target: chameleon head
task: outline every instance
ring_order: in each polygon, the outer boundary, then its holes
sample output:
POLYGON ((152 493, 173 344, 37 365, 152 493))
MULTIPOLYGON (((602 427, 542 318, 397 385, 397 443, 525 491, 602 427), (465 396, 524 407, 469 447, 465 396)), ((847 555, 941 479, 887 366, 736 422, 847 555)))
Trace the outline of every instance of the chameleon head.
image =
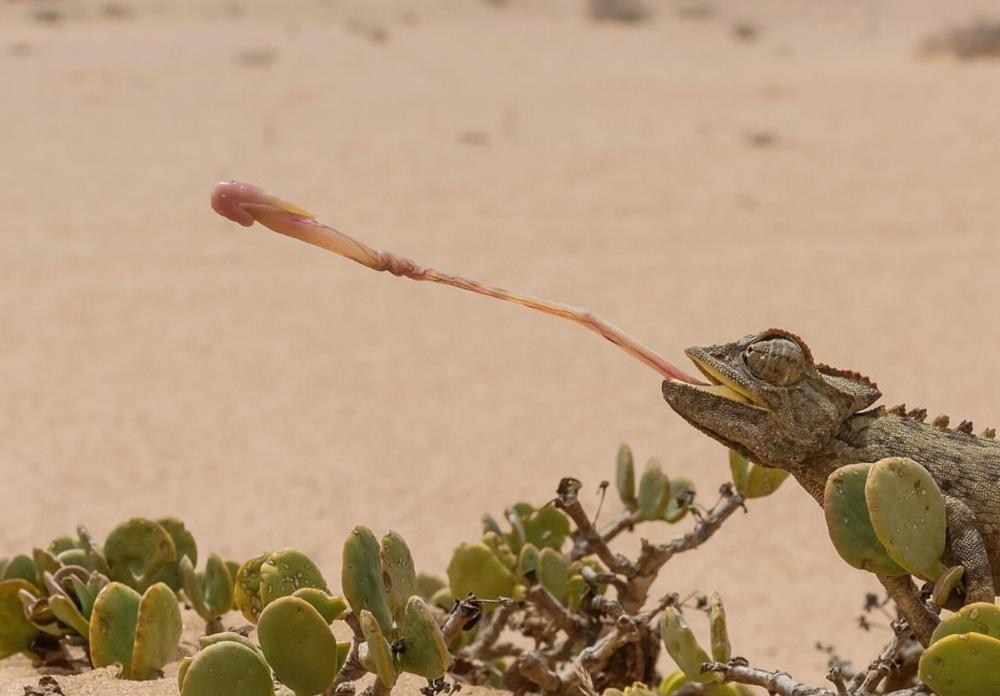
POLYGON ((771 329, 727 344, 689 348, 685 353, 710 382, 710 386, 697 386, 670 379, 663 382, 663 394, 670 407, 691 424, 726 446, 740 452, 757 463, 791 470, 812 454, 822 449, 850 415, 872 405, 881 395, 876 385, 862 375, 815 364, 805 342, 787 331, 771 329))

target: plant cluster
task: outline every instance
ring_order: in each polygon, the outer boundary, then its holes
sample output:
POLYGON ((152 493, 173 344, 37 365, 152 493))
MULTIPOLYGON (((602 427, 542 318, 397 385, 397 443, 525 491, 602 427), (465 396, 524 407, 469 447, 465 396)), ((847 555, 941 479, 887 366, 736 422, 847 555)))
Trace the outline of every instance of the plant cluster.
MULTIPOLYGON (((567 477, 560 482, 554 499, 540 506, 520 502, 507 508, 500 519, 485 515, 481 537, 456 547, 443 579, 417 572, 407 543, 394 531, 379 537, 362 525, 350 531, 344 544, 339 596, 307 555, 295 549, 266 551, 237 565, 211 553, 199 572, 197 543, 179 519, 132 519, 114 528, 101 546, 84 530, 0 563, 0 659, 20 652, 39 664, 72 669, 118 665, 122 679, 156 679, 177 654, 181 631, 180 602, 189 605, 206 623, 199 652, 182 658, 177 676, 180 696, 352 696, 365 680, 364 696, 386 696, 405 672, 427 680, 427 696, 454 690, 458 681, 555 696, 746 696, 755 685, 777 694, 834 696, 909 695, 932 689, 940 696, 994 694, 1000 679, 1000 607, 972 603, 942 621, 925 652, 898 620, 888 647, 867 669, 854 673, 841 662, 830 671, 835 690, 806 687, 784 673, 759 670, 733 654, 720 595, 681 600, 676 594, 650 596, 654 582, 667 562, 702 545, 749 500, 774 493, 787 474, 730 455, 731 482, 721 486, 717 502, 705 509, 689 479, 670 477, 654 459, 637 474, 631 450, 621 446, 613 478, 622 510, 603 525, 590 518, 580 501, 581 482, 567 477), (666 543, 645 541, 635 559, 614 551, 611 545, 622 533, 683 524, 690 528, 666 543), (706 650, 689 626, 685 613, 705 611, 710 629, 706 650), (678 669, 664 676, 656 670, 664 647, 678 669), (235 609, 251 626, 225 628, 222 621, 235 609), (337 641, 337 626, 350 640, 337 641)), ((938 607, 961 606, 962 568, 942 564, 946 527, 943 498, 927 472, 910 460, 892 459, 841 468, 829 479, 824 506, 834 547, 851 566, 890 575, 915 575, 928 581, 928 596, 938 607)))

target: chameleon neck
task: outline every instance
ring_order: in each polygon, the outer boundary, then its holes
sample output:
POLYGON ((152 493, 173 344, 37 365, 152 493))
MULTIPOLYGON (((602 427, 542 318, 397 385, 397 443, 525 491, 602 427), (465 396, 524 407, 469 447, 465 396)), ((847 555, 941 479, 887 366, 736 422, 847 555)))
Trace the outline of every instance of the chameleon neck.
POLYGON ((971 480, 989 478, 994 489, 1000 476, 1000 444, 995 440, 934 426, 918 420, 877 409, 853 415, 824 450, 806 460, 792 472, 798 481, 818 502, 822 500, 826 479, 837 467, 858 462, 874 462, 886 457, 910 457, 928 469, 945 494, 959 494, 960 490, 969 487, 971 480))

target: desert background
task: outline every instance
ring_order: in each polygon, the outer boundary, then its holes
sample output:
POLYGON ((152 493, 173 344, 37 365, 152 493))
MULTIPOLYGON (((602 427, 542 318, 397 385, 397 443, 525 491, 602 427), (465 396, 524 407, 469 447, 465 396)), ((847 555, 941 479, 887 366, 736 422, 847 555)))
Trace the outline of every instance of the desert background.
MULTIPOLYGON (((169 0, 5 0, 0 3, 0 488, 0 557, 25 552, 85 523, 98 539, 127 517, 179 515, 207 551, 242 560, 268 547, 300 546, 339 587, 340 546, 354 524, 399 531, 409 542, 420 570, 442 574, 455 544, 478 537, 480 516, 521 500, 544 503, 563 475, 581 478, 592 510, 620 442, 697 482, 705 506, 728 476, 725 450, 684 424, 662 401, 659 376, 572 324, 455 290, 383 276, 259 227, 242 229, 210 211, 208 196, 217 179, 235 178, 258 183, 361 239, 448 271, 597 310, 680 364, 684 347, 726 341, 776 325, 803 335, 820 361, 871 375, 891 405, 902 401, 984 426, 1000 425, 998 389, 1000 214, 1000 61, 922 53, 928 36, 1000 15, 994 1, 646 0, 642 21, 595 21, 583 0, 169 0)), ((790 481, 698 551, 668 565, 661 591, 721 593, 726 600, 735 653, 822 685, 827 656, 813 646, 819 640, 862 666, 890 636, 884 621, 865 633, 855 624, 874 579, 841 563, 829 542, 820 508, 790 481)), ((174 682, 116 683, 103 672, 60 680, 66 694, 174 694, 174 682)), ((0 664, 0 695, 17 696, 39 676, 19 657, 0 664)), ((642 530, 659 542, 683 531, 665 525, 642 530)))

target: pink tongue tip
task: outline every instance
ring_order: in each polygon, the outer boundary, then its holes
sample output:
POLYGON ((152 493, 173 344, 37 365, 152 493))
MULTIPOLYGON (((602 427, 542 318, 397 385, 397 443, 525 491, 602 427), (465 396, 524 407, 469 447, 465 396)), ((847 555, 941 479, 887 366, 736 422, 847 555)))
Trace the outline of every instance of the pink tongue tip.
POLYGON ((243 226, 251 226, 255 219, 241 206, 246 203, 260 202, 267 194, 264 190, 254 185, 230 180, 218 182, 213 189, 211 196, 211 207, 219 214, 243 226))

